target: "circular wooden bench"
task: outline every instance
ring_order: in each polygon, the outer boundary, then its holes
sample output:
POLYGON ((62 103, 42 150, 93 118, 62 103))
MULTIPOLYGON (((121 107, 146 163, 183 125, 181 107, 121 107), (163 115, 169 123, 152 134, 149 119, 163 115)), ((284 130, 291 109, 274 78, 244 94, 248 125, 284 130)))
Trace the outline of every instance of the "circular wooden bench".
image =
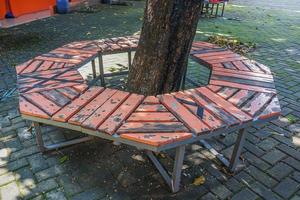
MULTIPOLYGON (((193 59, 211 69, 209 85, 172 93, 155 96, 146 96, 98 86, 89 86, 79 73, 78 68, 88 62, 92 62, 93 71, 95 74, 95 59, 99 57, 99 62, 102 63, 102 55, 121 52, 129 52, 129 60, 131 60, 130 52, 136 49, 139 38, 131 36, 103 40, 74 42, 63 46, 43 55, 37 57, 16 67, 20 97, 20 112, 24 118, 35 122, 38 144, 43 151, 59 147, 59 145, 45 146, 42 141, 39 123, 47 124, 74 130, 94 136, 133 146, 145 150, 147 154, 174 192, 179 190, 180 177, 185 145, 199 141, 207 147, 212 148, 203 139, 239 130, 238 138, 230 161, 226 160, 221 154, 216 154, 231 171, 236 169, 246 133, 244 129, 251 126, 261 124, 277 118, 280 114, 280 108, 272 74, 268 67, 227 50, 206 42, 194 42, 191 53, 193 59), (173 175, 169 176, 152 152, 159 152, 176 147, 176 154, 173 175)), ((103 68, 100 64, 101 79, 104 77, 103 68)), ((69 145, 85 139, 72 142, 68 142, 64 145, 69 145)))

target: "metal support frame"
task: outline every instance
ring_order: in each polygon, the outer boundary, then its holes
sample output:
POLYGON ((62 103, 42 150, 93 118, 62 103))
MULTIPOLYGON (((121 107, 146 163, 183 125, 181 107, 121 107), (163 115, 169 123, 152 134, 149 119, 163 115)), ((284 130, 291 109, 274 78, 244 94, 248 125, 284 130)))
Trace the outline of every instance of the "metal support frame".
POLYGON ((183 162, 185 151, 185 145, 181 145, 176 148, 176 153, 175 157, 173 170, 171 178, 170 176, 166 170, 153 153, 154 152, 148 151, 146 151, 146 153, 149 158, 153 163, 159 172, 162 176, 169 187, 171 188, 172 192, 178 192, 180 188, 181 173, 182 169, 183 162))
POLYGON ((103 86, 105 86, 104 71, 103 58, 103 57, 101 53, 100 52, 98 57, 99 61, 99 68, 100 74, 101 86, 105 87, 103 86))
POLYGON ((92 67, 93 78, 95 79, 97 75, 96 74, 96 69, 95 60, 94 59, 91 61, 92 67))
POLYGON ((246 133, 245 129, 240 129, 238 135, 237 139, 235 143, 234 147, 230 160, 227 160, 223 155, 219 153, 209 144, 204 140, 200 140, 200 143, 206 148, 214 155, 227 167, 230 172, 235 172, 239 163, 239 158, 241 154, 244 144, 247 131, 246 133))
POLYGON ((72 145, 81 143, 92 140, 95 137, 91 136, 88 136, 80 138, 70 140, 63 142, 53 144, 49 145, 45 145, 43 141, 41 127, 40 128, 40 123, 36 122, 33 122, 34 130, 35 128, 36 139, 37 145, 40 151, 43 152, 54 150, 65 147, 70 146, 72 145))
POLYGON ((132 64, 132 56, 131 51, 128 51, 128 69, 130 69, 132 64))

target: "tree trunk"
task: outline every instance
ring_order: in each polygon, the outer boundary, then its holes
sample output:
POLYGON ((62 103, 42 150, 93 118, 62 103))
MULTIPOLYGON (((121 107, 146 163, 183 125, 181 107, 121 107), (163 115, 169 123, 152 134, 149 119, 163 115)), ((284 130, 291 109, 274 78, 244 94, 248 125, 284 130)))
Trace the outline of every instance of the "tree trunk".
POLYGON ((128 80, 128 87, 129 91, 147 95, 154 95, 174 91, 178 91, 180 88, 181 79, 186 69, 190 50, 195 34, 200 14, 200 0, 147 0, 144 16, 144 20, 138 48, 135 55, 132 66, 130 69, 128 80))

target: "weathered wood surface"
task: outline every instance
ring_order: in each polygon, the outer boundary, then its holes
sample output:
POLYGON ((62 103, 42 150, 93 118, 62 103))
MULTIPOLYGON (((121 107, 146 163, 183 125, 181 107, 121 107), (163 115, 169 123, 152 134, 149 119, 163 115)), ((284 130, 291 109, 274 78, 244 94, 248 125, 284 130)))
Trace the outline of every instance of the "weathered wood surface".
POLYGON ((137 48, 138 37, 124 37, 104 40, 76 42, 64 46, 20 65, 16 68, 18 76, 18 85, 20 93, 19 103, 20 107, 20 112, 24 115, 71 124, 83 128, 112 135, 118 135, 124 139, 155 146, 160 146, 188 139, 200 134, 208 134, 213 131, 238 125, 252 121, 264 120, 281 115, 279 101, 274 88, 274 81, 270 69, 266 66, 238 55, 215 45, 204 42, 193 42, 191 55, 212 69, 212 78, 207 86, 174 93, 155 96, 144 96, 96 86, 89 88, 77 70, 75 66, 98 54, 98 50, 104 53, 137 48))

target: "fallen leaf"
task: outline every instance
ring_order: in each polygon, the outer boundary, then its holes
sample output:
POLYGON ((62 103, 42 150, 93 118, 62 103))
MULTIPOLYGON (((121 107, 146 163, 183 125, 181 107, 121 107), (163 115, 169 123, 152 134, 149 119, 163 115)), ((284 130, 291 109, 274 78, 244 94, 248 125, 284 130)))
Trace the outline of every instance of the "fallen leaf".
POLYGON ((64 156, 60 158, 59 161, 61 164, 70 159, 69 158, 68 156, 64 156))
POLYGON ((201 185, 205 183, 205 177, 204 176, 200 176, 196 178, 195 177, 193 184, 193 185, 197 186, 201 185))

